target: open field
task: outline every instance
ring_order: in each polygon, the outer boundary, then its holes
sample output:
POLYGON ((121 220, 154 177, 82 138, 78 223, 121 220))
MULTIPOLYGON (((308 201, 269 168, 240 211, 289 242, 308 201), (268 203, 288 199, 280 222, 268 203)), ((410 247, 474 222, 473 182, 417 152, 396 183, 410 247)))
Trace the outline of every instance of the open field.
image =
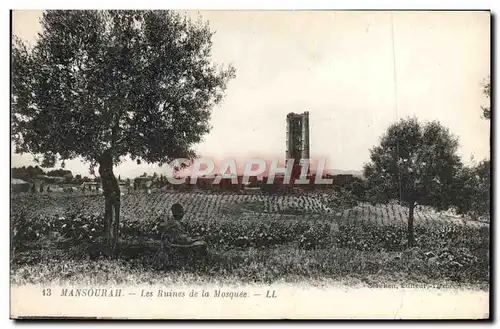
POLYGON ((104 197, 96 195, 17 196, 12 199, 12 241, 13 245, 11 279, 13 283, 85 280, 128 282, 162 282, 166 280, 179 280, 267 282, 328 279, 348 284, 386 282, 453 282, 468 285, 487 285, 489 278, 489 225, 425 211, 416 211, 415 223, 416 247, 410 250, 405 249, 407 209, 395 204, 374 206, 366 204, 354 205, 334 195, 319 194, 274 196, 249 194, 222 194, 161 192, 150 194, 134 194, 122 196, 120 253, 118 259, 93 259, 88 246, 99 245, 104 197), (209 244, 209 254, 203 262, 164 265, 157 257, 158 239, 157 223, 175 202, 181 202, 186 209, 184 224, 191 234, 202 236, 209 244))
MULTIPOLYGON (((408 209, 395 203, 384 205, 372 205, 364 203, 351 207, 342 204, 343 200, 339 200, 325 193, 311 196, 304 195, 296 196, 291 195, 277 196, 246 194, 215 194, 171 192, 162 192, 149 195, 144 193, 130 194, 122 196, 121 218, 125 221, 147 220, 164 212, 168 213, 171 205, 178 202, 185 206, 185 220, 228 220, 233 218, 243 220, 247 219, 254 220, 263 219, 278 220, 287 219, 306 220, 318 218, 333 221, 367 221, 382 225, 406 225, 408 216, 408 209)), ((64 215, 68 209, 75 209, 84 210, 88 214, 100 214, 103 210, 104 198, 99 195, 80 195, 55 194, 51 195, 15 197, 13 201, 14 212, 22 207, 28 214, 40 216, 64 215)), ((473 227, 487 227, 487 224, 458 217, 417 208, 415 215, 415 225, 463 224, 473 227)))

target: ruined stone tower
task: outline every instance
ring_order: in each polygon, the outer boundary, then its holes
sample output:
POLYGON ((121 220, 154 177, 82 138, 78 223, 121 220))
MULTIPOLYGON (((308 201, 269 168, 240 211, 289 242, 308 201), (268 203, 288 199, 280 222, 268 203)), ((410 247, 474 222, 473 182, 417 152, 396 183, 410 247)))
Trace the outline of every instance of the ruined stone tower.
POLYGON ((286 160, 290 159, 294 159, 294 173, 300 173, 300 159, 309 159, 309 112, 307 111, 299 114, 293 113, 289 113, 287 116, 286 143, 286 160))

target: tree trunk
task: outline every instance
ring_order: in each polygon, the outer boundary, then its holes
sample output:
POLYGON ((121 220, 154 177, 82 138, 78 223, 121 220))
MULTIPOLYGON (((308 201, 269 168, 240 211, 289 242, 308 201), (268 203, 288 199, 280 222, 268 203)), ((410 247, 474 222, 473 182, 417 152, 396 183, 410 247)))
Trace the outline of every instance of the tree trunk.
POLYGON ((414 212, 415 204, 416 203, 412 202, 409 207, 408 230, 407 234, 408 240, 408 246, 409 248, 413 247, 414 243, 414 212))
POLYGON ((120 201, 120 191, 118 182, 113 172, 113 161, 110 152, 107 152, 101 156, 99 160, 99 172, 101 179, 102 186, 105 199, 104 225, 105 241, 109 253, 112 257, 116 250, 119 232, 120 201))

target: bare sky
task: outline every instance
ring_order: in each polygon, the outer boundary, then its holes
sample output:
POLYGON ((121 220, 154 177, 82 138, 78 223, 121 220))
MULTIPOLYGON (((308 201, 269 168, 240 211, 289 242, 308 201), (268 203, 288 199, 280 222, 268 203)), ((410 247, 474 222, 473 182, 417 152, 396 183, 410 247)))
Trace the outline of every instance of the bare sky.
MULTIPOLYGON (((414 116, 422 120, 438 120, 460 139, 460 153, 467 164, 472 156, 477 160, 489 157, 489 122, 482 119, 480 107, 487 102, 481 92, 481 83, 490 73, 490 16, 488 12, 349 12, 317 11, 311 12, 289 11, 204 11, 200 13, 216 32, 213 41, 213 61, 217 63, 232 63, 236 69, 236 79, 230 82, 224 102, 213 110, 211 124, 214 128, 197 147, 200 154, 220 159, 232 156, 241 158, 259 156, 270 158, 283 158, 285 154, 285 117, 288 112, 310 111, 310 143, 311 157, 326 157, 328 168, 359 170, 369 159, 369 149, 375 146, 388 126, 399 118, 414 116)), ((39 20, 41 11, 18 11, 13 14, 13 34, 33 43, 40 29, 39 20)), ((144 172, 168 172, 155 165, 138 165, 134 162, 125 162, 116 169, 116 173, 131 178, 144 172)), ((88 174, 88 166, 75 160, 67 163, 66 167, 75 173, 88 174)), ((32 164, 30 156, 12 154, 12 167, 32 164)), ((195 18, 198 13, 189 12, 195 18)))

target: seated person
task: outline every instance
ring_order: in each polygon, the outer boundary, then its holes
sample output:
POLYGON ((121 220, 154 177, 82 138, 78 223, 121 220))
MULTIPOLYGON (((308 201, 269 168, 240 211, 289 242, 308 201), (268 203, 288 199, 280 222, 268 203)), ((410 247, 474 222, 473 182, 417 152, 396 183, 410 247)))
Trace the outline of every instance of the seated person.
POLYGON ((203 245, 206 243, 200 238, 193 238, 185 231, 180 222, 184 214, 184 210, 181 204, 177 203, 171 206, 172 217, 167 217, 161 228, 162 230, 162 239, 168 239, 169 242, 173 244, 189 246, 192 245, 203 245))

